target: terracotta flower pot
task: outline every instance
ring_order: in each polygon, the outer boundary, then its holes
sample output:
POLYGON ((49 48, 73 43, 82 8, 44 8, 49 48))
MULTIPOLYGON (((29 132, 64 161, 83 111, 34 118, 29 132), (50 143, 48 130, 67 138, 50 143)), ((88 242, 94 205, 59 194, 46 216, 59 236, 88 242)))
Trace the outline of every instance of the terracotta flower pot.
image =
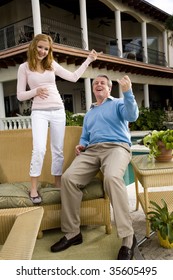
POLYGON ((155 157, 156 161, 163 162, 171 161, 172 159, 172 149, 167 150, 165 147, 166 146, 162 143, 164 142, 159 141, 158 143, 159 149, 161 153, 161 154, 155 157))

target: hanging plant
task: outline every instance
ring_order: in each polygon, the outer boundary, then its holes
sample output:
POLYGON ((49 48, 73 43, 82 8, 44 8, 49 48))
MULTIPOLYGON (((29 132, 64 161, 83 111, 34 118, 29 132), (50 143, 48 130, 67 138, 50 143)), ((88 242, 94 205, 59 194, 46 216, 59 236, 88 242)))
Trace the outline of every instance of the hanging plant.
POLYGON ((168 17, 165 22, 165 27, 168 31, 169 30, 173 31, 173 15, 172 15, 168 16, 168 17))
POLYGON ((170 32, 169 33, 168 40, 171 45, 173 45, 173 32, 171 32, 169 31, 173 31, 173 15, 172 15, 168 16, 168 17, 165 22, 165 28, 170 32))

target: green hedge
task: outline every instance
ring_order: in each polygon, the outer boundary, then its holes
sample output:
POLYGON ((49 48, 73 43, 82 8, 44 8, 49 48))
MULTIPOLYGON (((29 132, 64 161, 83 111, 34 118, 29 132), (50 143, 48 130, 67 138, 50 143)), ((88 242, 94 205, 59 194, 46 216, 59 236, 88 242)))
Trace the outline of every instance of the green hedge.
MULTIPOLYGON (((165 111, 161 109, 152 109, 141 107, 139 110, 139 115, 138 119, 134 122, 130 123, 130 130, 132 131, 136 131, 155 130, 163 130, 167 128, 163 125, 163 121, 166 121, 167 119, 165 111)), ((69 126, 82 126, 83 124, 84 114, 75 114, 71 112, 67 111, 66 112, 66 125, 69 126)))
POLYGON ((167 119, 165 111, 161 109, 152 109, 141 107, 139 110, 139 116, 137 120, 135 122, 131 123, 130 124, 130 129, 131 131, 135 131, 156 130, 163 130, 167 128, 163 125, 163 121, 166 121, 167 119))
POLYGON ((83 124, 84 115, 79 114, 75 114, 71 112, 67 111, 66 112, 66 126, 82 126, 83 124))

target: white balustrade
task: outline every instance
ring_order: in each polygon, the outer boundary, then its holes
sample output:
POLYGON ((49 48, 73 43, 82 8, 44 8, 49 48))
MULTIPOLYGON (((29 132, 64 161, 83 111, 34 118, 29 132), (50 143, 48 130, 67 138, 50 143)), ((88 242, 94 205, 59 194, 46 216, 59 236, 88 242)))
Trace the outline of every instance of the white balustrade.
POLYGON ((31 117, 29 116, 22 116, 18 115, 20 116, 14 117, 0 118, 0 130, 4 130, 21 129, 30 129, 31 127, 31 117))

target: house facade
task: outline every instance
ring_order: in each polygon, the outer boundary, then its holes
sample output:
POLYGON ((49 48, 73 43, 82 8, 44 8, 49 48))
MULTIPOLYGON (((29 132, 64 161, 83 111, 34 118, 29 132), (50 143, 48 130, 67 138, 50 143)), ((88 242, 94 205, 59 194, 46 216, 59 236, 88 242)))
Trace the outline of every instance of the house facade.
POLYGON ((41 33, 45 33, 52 36, 54 43, 54 58, 64 67, 73 71, 80 65, 87 56, 91 49, 104 52, 91 64, 77 83, 71 83, 57 77, 56 82, 60 93, 64 101, 66 110, 76 113, 85 113, 89 108, 94 99, 91 86, 92 79, 99 73, 106 74, 112 79, 113 83, 112 95, 119 98, 122 94, 116 81, 124 75, 128 75, 132 81, 134 93, 139 107, 143 106, 153 108, 163 108, 171 110, 173 106, 173 47, 169 41, 170 31, 165 29, 165 22, 169 15, 163 11, 142 0, 47 0, 5 0, 0 0, 0 114, 0 118, 11 117, 19 115, 28 115, 30 112, 31 100, 24 103, 18 103, 16 96, 17 74, 19 65, 26 60, 26 54, 28 46, 34 35, 41 33))

